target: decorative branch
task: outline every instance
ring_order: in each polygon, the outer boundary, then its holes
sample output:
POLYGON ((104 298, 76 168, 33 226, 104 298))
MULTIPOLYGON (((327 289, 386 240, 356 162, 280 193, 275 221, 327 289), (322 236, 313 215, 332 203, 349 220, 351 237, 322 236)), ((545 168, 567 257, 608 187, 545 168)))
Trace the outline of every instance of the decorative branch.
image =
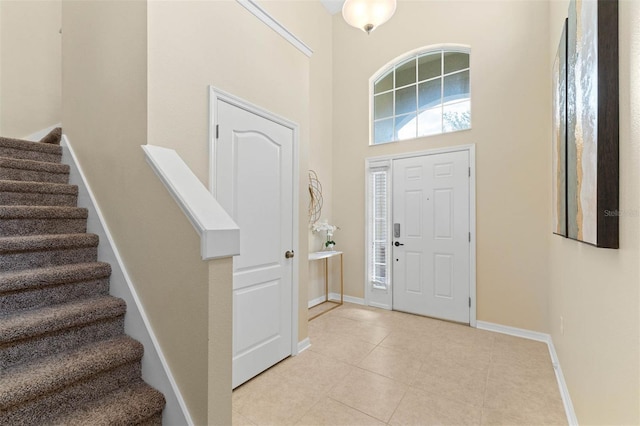
POLYGON ((309 187, 310 199, 308 211, 310 225, 312 226, 320 219, 323 203, 322 186, 318 179, 316 172, 310 169, 308 173, 309 179, 309 187))

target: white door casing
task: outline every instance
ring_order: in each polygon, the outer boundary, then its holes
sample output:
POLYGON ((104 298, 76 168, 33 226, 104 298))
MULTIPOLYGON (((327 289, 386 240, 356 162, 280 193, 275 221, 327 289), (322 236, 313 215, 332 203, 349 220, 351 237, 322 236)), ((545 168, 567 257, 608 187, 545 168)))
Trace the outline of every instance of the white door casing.
POLYGON ((470 168, 469 151, 458 151, 393 160, 392 193, 392 220, 393 244, 392 248, 393 290, 393 309, 470 324, 470 260, 470 168), (400 226, 400 236, 396 236, 396 226, 400 226))
POLYGON ((215 125, 213 135, 212 190, 217 199, 240 227, 240 255, 233 258, 233 384, 234 388, 297 351, 297 293, 294 280, 297 259, 284 257, 287 251, 295 252, 297 213, 295 151, 297 128, 258 108, 218 91, 212 90, 212 112, 215 125))

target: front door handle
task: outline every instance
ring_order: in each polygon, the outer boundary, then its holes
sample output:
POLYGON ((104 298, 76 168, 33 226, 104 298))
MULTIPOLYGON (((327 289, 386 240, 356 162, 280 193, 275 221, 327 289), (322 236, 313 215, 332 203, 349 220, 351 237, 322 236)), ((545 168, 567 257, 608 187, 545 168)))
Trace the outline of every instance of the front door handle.
POLYGON ((285 254, 285 258, 289 259, 294 257, 294 251, 287 251, 285 254))
POLYGON ((399 242, 397 240, 394 244, 394 246, 398 247, 399 246, 403 246, 405 245, 399 242))

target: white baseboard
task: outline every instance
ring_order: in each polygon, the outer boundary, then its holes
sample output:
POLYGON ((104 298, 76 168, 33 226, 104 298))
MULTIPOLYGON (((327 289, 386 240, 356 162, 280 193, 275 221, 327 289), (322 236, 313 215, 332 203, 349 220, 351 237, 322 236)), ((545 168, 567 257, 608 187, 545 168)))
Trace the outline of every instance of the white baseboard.
POLYGON ((325 301, 325 297, 323 296, 321 296, 308 301, 308 308, 311 308, 324 302, 325 301))
POLYGON ((550 356, 555 373, 560 393, 563 403, 569 426, 578 426, 578 421, 573 406, 565 379, 564 378, 557 354, 552 340, 551 335, 547 334, 488 322, 481 321, 477 321, 477 328, 480 329, 537 341, 542 342, 547 344, 550 356))
POLYGON ((127 312, 125 318, 125 332, 143 344, 145 351, 142 361, 142 372, 143 378, 146 382, 160 391, 165 395, 166 405, 163 414, 163 424, 183 424, 194 425, 193 421, 178 387, 175 381, 140 300, 135 289, 94 195, 88 183, 67 136, 63 135, 61 143, 63 150, 63 163, 70 165, 70 183, 78 186, 79 190, 78 199, 78 206, 86 208, 90 211, 87 223, 87 232, 99 235, 98 259, 111 264, 112 270, 110 281, 110 294, 124 299, 127 305, 127 312))
POLYGON ((549 334, 532 331, 488 322, 481 321, 477 321, 477 328, 480 329, 523 338, 537 341, 546 343, 550 342, 551 338, 549 334))
POLYGON ((567 384, 564 378, 557 354, 552 340, 550 336, 548 344, 550 354, 558 383, 569 425, 572 426, 578 426, 578 421, 570 396, 567 384))
MULTIPOLYGON (((365 305, 365 302, 363 298, 359 298, 346 295, 345 294, 343 298, 344 302, 356 304, 361 305, 365 305)), ((340 294, 338 293, 333 293, 333 292, 329 294, 329 299, 331 300, 335 300, 339 301, 340 299, 340 294)))
MULTIPOLYGON (((344 302, 356 304, 361 305, 365 305, 365 302, 363 298, 358 298, 346 295, 345 294, 343 298, 344 302)), ((308 308, 311 308, 326 301, 324 295, 313 299, 308 302, 308 308)), ((340 301, 340 293, 329 292, 329 301, 340 301)))
POLYGON ((303 340, 299 342, 298 343, 298 355, 304 351, 310 348, 311 346, 310 338, 308 337, 303 340))

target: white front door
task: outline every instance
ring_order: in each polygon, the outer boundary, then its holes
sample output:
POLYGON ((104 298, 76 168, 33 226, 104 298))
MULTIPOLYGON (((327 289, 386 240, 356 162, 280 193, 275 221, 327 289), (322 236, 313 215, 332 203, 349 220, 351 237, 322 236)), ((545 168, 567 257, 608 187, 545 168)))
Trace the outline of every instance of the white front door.
POLYGON ((392 221, 393 244, 392 248, 393 280, 393 309, 402 311, 465 323, 470 322, 470 286, 469 155, 468 151, 454 152, 393 160, 393 210, 392 221))
POLYGON ((293 258, 285 258, 285 253, 293 250, 293 149, 294 137, 292 129, 219 99, 216 103, 218 137, 215 146, 215 196, 240 227, 240 254, 233 259, 233 387, 236 387, 290 355, 292 347, 292 300, 293 258))

